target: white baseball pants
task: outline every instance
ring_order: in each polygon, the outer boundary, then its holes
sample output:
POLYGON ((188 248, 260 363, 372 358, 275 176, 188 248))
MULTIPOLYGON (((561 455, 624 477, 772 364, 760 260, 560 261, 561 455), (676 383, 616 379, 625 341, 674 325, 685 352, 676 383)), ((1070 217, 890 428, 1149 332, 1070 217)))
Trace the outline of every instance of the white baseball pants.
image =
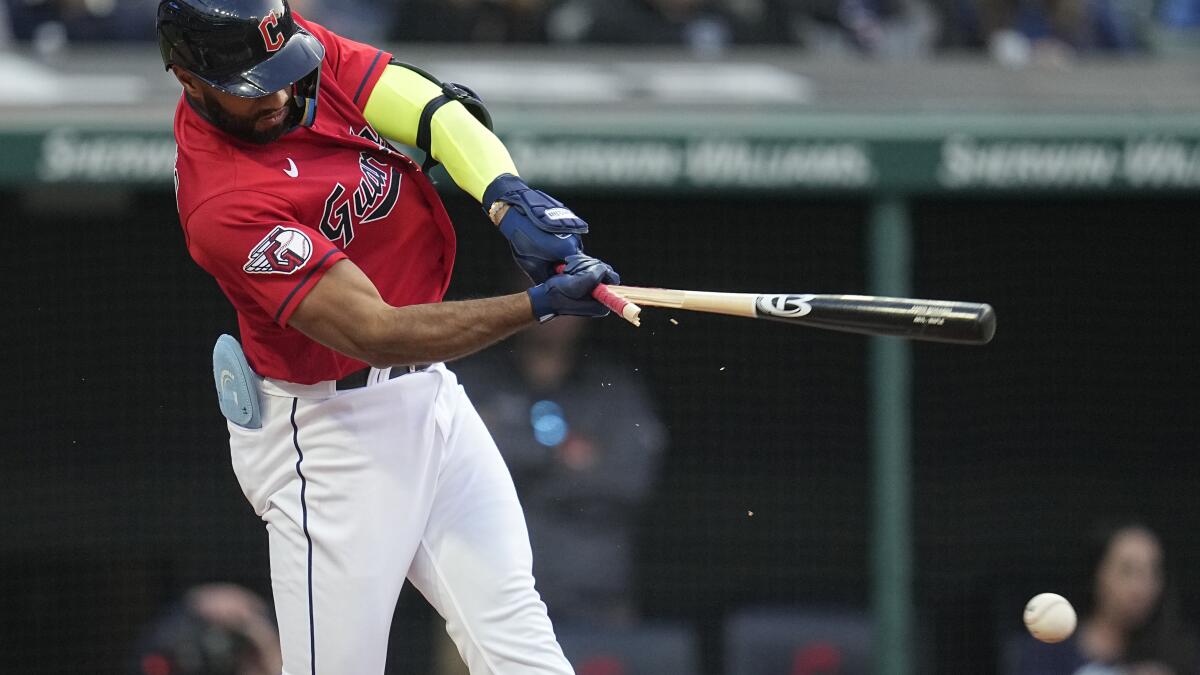
POLYGON ((510 475, 494 443, 454 375, 440 363, 427 370, 387 380, 387 371, 372 370, 366 387, 337 393, 332 382, 302 385, 267 379, 262 386, 263 428, 253 431, 230 424, 232 464, 241 488, 258 515, 267 523, 273 588, 284 657, 284 675, 376 675, 384 671, 391 617, 406 576, 447 621, 447 630, 473 675, 561 675, 573 673, 557 642, 543 602, 535 590, 527 530, 510 475))

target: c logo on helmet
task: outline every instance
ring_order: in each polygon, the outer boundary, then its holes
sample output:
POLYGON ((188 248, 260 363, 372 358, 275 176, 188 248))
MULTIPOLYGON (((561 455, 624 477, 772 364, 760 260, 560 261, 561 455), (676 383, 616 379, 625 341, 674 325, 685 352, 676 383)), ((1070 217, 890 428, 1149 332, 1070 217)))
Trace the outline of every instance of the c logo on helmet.
POLYGON ((258 27, 263 38, 266 50, 271 53, 277 51, 285 44, 285 39, 278 24, 278 15, 273 11, 263 17, 258 27))

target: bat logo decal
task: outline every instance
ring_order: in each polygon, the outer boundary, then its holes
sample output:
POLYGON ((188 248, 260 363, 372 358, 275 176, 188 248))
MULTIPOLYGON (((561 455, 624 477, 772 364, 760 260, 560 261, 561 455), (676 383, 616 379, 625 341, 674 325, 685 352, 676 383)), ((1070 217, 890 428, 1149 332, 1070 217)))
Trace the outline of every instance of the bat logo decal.
POLYGON ((795 318, 804 316, 810 313, 813 309, 810 303, 814 296, 813 294, 804 294, 800 295, 761 295, 756 300, 756 307, 758 312, 765 315, 784 318, 795 318))

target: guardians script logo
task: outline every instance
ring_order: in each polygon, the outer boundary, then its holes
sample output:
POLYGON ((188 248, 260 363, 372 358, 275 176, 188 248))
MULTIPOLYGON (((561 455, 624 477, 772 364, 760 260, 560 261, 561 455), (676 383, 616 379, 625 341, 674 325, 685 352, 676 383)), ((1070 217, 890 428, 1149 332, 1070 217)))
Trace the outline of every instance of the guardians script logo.
MULTIPOLYGON (((361 225, 384 219, 389 216, 396 204, 401 186, 402 174, 398 169, 387 165, 367 152, 360 152, 359 165, 362 177, 352 192, 340 182, 335 185, 326 199, 319 229, 331 241, 344 250, 354 238, 356 228, 361 225)), ((357 132, 359 136, 373 140, 383 148, 383 142, 369 126, 357 132)))

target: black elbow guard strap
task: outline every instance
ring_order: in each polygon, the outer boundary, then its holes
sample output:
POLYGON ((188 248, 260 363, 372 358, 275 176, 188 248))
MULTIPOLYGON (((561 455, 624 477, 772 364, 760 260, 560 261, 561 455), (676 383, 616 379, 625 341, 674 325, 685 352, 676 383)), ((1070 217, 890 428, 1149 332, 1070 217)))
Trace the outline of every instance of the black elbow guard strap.
POLYGON ((440 81, 429 73, 412 65, 392 60, 390 64, 406 68, 421 75, 441 88, 443 94, 429 101, 425 106, 419 120, 415 145, 427 155, 422 169, 427 172, 439 163, 433 157, 431 149, 431 125, 433 117, 442 106, 455 101, 461 103, 488 130, 493 130, 493 122, 490 114, 483 102, 473 90, 461 84, 440 81))

